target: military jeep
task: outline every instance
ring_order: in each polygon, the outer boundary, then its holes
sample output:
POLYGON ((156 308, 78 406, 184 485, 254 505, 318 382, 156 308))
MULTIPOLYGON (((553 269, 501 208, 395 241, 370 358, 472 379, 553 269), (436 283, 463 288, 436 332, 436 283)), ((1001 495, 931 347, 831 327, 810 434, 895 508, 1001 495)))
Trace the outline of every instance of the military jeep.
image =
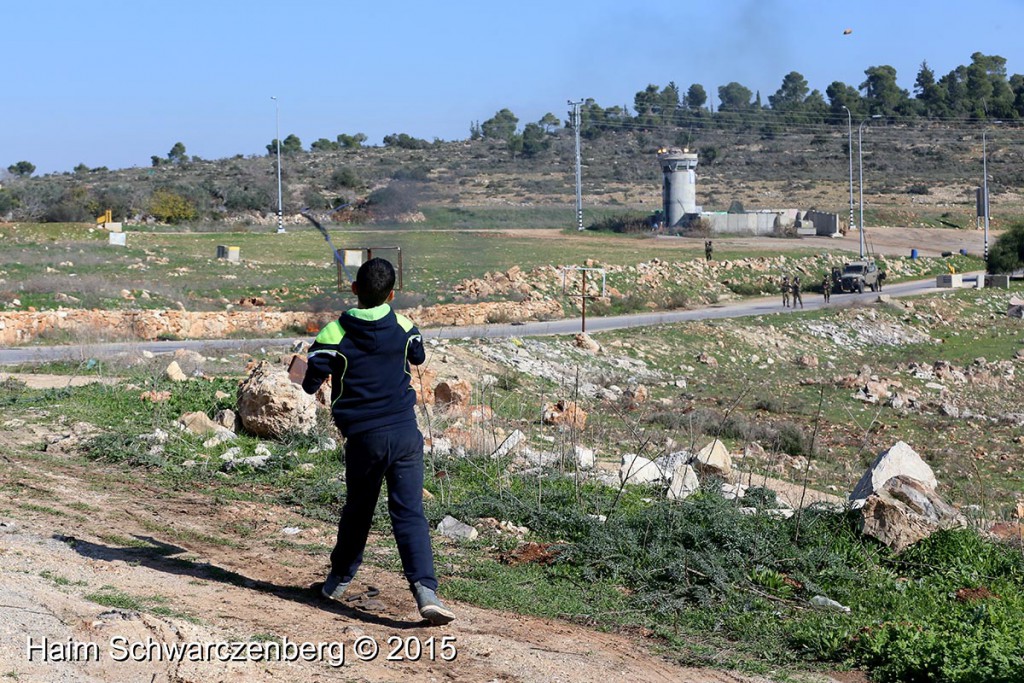
POLYGON ((873 291, 880 291, 885 277, 885 272, 879 270, 877 265, 873 259, 866 259, 846 263, 841 272, 837 273, 838 269, 833 270, 834 293, 849 292, 861 293, 866 289, 873 291))

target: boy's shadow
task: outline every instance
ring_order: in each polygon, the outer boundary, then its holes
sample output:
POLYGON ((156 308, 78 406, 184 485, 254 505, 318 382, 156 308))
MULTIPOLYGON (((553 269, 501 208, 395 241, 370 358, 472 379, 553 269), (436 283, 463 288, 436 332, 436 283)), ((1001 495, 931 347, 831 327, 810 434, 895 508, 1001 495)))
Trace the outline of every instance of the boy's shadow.
POLYGON ((313 606, 329 612, 392 629, 406 629, 421 628, 430 624, 426 620, 414 621, 398 620, 368 612, 348 603, 342 604, 323 597, 320 590, 323 583, 319 582, 307 587, 281 586, 270 582, 254 580, 236 572, 208 563, 199 563, 175 556, 188 550, 147 536, 133 535, 134 539, 147 545, 138 547, 114 547, 82 540, 75 537, 56 534, 52 538, 66 544, 76 552, 87 558, 109 562, 120 561, 171 574, 219 582, 249 589, 301 604, 313 606))

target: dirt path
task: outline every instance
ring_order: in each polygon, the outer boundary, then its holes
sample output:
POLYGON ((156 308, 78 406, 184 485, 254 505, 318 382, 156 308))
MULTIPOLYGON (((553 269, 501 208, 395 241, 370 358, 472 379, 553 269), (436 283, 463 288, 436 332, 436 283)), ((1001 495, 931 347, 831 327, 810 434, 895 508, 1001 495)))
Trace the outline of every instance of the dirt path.
MULTIPOLYGON (((147 483, 136 471, 17 454, 41 434, 23 429, 18 432, 0 430, 0 487, 9 494, 0 509, 0 669, 14 681, 145 681, 149 682, 278 681, 559 681, 574 683, 600 679, 641 681, 744 682, 768 680, 721 671, 678 667, 657 655, 639 638, 594 631, 574 624, 492 611, 456 603, 457 621, 443 628, 425 628, 399 575, 366 565, 356 584, 379 586, 381 595, 361 610, 326 602, 317 595, 314 585, 323 578, 333 528, 299 518, 294 510, 247 502, 219 501, 197 491, 170 491, 147 483), (114 661, 136 642, 145 661, 147 643, 247 643, 255 639, 325 644, 316 661, 209 661, 156 662, 114 661), (96 643, 98 661, 45 661, 39 650, 31 662, 25 653, 29 637, 34 644, 96 643), (434 638, 435 657, 386 659, 395 642, 425 645, 434 638), (352 651, 358 639, 365 646, 375 644, 382 649, 374 661, 358 661, 352 651), (345 657, 344 667, 330 666, 338 657, 338 642, 345 657), (282 531, 289 526, 301 526, 298 535, 282 531), (455 661, 442 660, 455 649, 455 661)), ((384 552, 371 540, 372 552, 384 552)))
MULTIPOLYGON (((890 256, 909 256, 912 249, 917 249, 920 256, 937 256, 946 251, 957 253, 961 249, 967 249, 971 254, 980 255, 983 251, 984 236, 982 231, 973 230, 919 228, 873 227, 865 229, 867 251, 890 256)), ((807 237, 796 240, 787 240, 771 237, 737 237, 719 236, 714 238, 717 249, 761 249, 772 251, 791 249, 859 251, 859 233, 855 229, 842 238, 807 237)), ((516 237, 526 237, 544 240, 557 240, 574 239, 558 229, 513 229, 500 232, 516 237)), ((703 251, 704 238, 686 238, 664 237, 657 239, 669 250, 703 251)), ((621 236, 585 234, 579 238, 607 244, 623 245, 621 236)), ((992 245, 999 233, 990 230, 989 240, 992 245)))
POLYGON ((84 386, 89 384, 98 383, 109 385, 114 385, 124 380, 116 377, 102 377, 94 375, 81 376, 77 375, 62 375, 31 373, 0 373, 0 382, 12 380, 25 384, 28 389, 55 389, 84 386))

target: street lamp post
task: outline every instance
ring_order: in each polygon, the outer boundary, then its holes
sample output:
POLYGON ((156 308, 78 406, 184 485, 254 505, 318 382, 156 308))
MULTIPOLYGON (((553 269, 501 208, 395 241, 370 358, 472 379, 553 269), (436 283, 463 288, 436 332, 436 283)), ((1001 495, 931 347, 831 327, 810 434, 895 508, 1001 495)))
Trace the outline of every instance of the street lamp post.
POLYGON ((283 225, 283 207, 282 194, 281 171, 281 151, 280 128, 280 111, 278 98, 275 95, 270 98, 275 101, 276 117, 276 142, 277 164, 278 217, 278 222, 277 233, 284 233, 285 229, 283 225))
POLYGON ((859 179, 859 198, 860 202, 859 221, 859 255, 862 260, 865 255, 864 218, 863 197, 863 167, 862 144, 862 134, 864 125, 871 119, 876 119, 881 118, 881 114, 875 114, 868 119, 864 119, 860 124, 858 130, 859 179))
POLYGON ((853 174, 852 151, 852 115, 849 109, 844 104, 842 109, 846 110, 848 117, 848 148, 849 170, 849 221, 848 226, 852 229, 854 222, 854 193, 853 174))

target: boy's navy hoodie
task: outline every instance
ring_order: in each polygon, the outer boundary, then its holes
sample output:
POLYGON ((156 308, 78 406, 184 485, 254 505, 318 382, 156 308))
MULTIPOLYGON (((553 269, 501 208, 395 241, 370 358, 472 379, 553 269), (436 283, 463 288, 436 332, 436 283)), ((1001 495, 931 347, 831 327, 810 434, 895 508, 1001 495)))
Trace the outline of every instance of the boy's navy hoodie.
POLYGON ((411 384, 410 364, 419 366, 425 359, 422 337, 411 320, 394 312, 388 303, 372 308, 355 308, 348 310, 321 330, 309 350, 307 370, 301 386, 309 394, 316 392, 329 375, 332 379, 331 394, 332 415, 340 431, 346 438, 369 430, 409 423, 415 424, 415 408, 416 395, 411 384))

